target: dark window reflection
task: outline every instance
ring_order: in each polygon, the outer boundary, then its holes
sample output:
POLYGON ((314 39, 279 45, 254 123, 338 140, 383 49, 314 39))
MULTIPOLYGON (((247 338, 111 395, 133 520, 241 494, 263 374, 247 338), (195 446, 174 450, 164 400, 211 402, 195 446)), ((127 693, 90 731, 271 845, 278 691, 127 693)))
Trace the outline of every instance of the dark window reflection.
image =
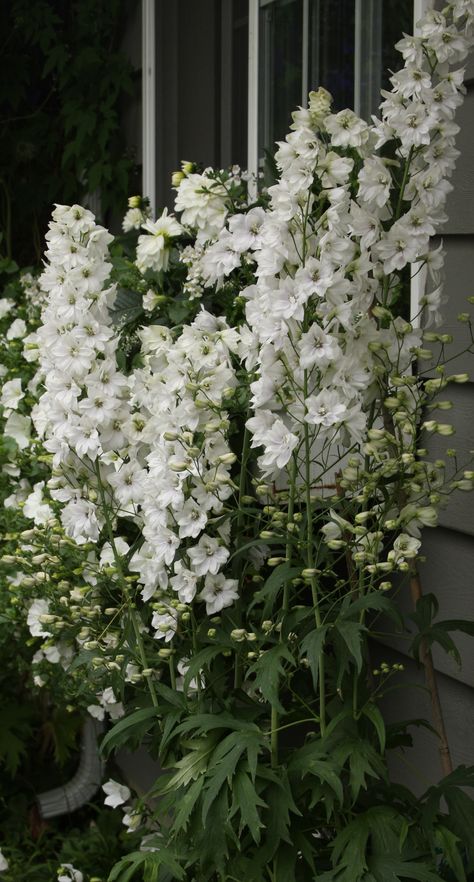
POLYGON ((353 108, 354 102, 354 0, 312 0, 310 6, 309 89, 315 89, 322 86, 330 91, 334 99, 333 110, 338 111, 346 107, 353 108))
POLYGON ((302 101, 302 23, 303 7, 302 0, 277 0, 262 6, 260 11, 259 34, 260 81, 259 86, 259 152, 261 157, 265 150, 273 150, 275 141, 283 139, 287 132, 291 121, 290 114, 302 101))
POLYGON ((248 0, 234 0, 232 7, 232 162, 238 164, 244 169, 247 165, 247 131, 248 87, 248 0))

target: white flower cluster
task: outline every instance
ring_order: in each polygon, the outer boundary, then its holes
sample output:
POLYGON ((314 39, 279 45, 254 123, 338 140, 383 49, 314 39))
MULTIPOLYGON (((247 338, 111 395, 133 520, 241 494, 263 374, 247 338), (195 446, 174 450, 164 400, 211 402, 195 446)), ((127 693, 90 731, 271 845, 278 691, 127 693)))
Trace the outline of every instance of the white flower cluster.
POLYGON ((224 226, 228 212, 229 187, 241 178, 237 168, 226 185, 212 168, 207 168, 202 173, 192 172, 183 176, 179 184, 175 201, 175 210, 181 213, 181 221, 184 226, 189 228, 196 233, 196 242, 201 244, 216 237, 221 231, 224 226))
POLYGON ((194 322, 174 341, 169 328, 155 325, 141 331, 145 367, 134 372, 131 384, 131 400, 135 410, 133 419, 143 427, 140 446, 132 462, 118 466, 115 478, 110 478, 120 505, 140 503, 140 522, 145 542, 130 560, 130 569, 138 573, 144 599, 151 598, 160 587, 161 605, 152 619, 157 638, 172 639, 177 626, 176 603, 189 604, 200 589, 199 598, 206 601, 206 611, 210 614, 230 604, 236 597, 236 581, 225 578, 221 571, 230 554, 225 546, 229 533, 229 521, 222 515, 224 502, 233 491, 229 468, 235 459, 227 440, 228 421, 224 408, 225 397, 231 395, 237 383, 230 358, 238 344, 238 334, 223 321, 202 310, 194 322))
MULTIPOLYGON (((181 213, 181 223, 195 239, 194 244, 186 246, 181 252, 180 259, 189 268, 184 288, 190 299, 202 297, 204 288, 217 284, 221 285, 224 276, 240 265, 240 254, 236 240, 224 241, 228 231, 224 231, 225 224, 230 212, 232 200, 232 190, 240 186, 246 177, 237 165, 233 167, 230 174, 223 171, 216 172, 210 167, 199 173, 193 172, 184 162, 183 171, 175 174, 176 188, 175 210, 181 213)), ((245 215, 239 215, 245 226, 246 220, 245 215)))
MULTIPOLYGON (((38 374, 45 390, 33 412, 33 418, 38 434, 46 439, 44 445, 52 455, 57 477, 50 481, 51 495, 63 504, 61 517, 66 533, 79 543, 98 539, 102 517, 91 490, 94 485, 94 464, 102 454, 125 445, 126 439, 122 429, 130 413, 126 404, 127 380, 116 368, 116 341, 110 326, 108 308, 116 294, 114 286, 103 288, 112 268, 106 257, 112 237, 104 228, 96 225, 92 214, 79 206, 56 206, 48 234, 47 266, 39 283, 49 296, 36 337, 40 354, 38 374)), ((102 478, 106 481, 106 468, 102 478)))
MULTIPOLYGON (((420 37, 405 38, 398 45, 405 58, 405 68, 392 76, 393 91, 384 94, 381 119, 370 126, 349 110, 330 114, 327 100, 316 102, 317 94, 310 96, 310 108, 295 113, 291 132, 277 150, 276 161, 282 177, 270 190, 271 203, 252 245, 255 254, 257 282, 244 290, 248 328, 258 345, 257 376, 251 387, 255 415, 248 422, 254 445, 265 448, 259 462, 264 476, 272 476, 287 464, 294 452, 312 450, 320 474, 326 471, 329 452, 340 441, 347 447, 364 439, 370 405, 388 392, 377 387, 381 367, 397 376, 407 371, 423 335, 401 319, 393 320, 390 309, 399 274, 408 264, 425 261, 437 288, 423 300, 436 321, 441 292, 439 275, 442 253, 429 254, 429 239, 446 218, 443 207, 450 186, 445 179, 452 171, 457 154, 453 144, 458 128, 452 118, 463 97, 463 71, 449 69, 465 57, 473 41, 474 3, 454 2, 442 13, 430 11, 423 20, 420 37), (394 145, 395 159, 384 159, 373 152, 388 141, 394 145), (355 174, 355 155, 359 156, 360 170, 355 174)), ((214 281, 232 260, 230 231, 226 230, 214 281)), ((254 349, 247 358, 247 367, 254 367, 254 349)))

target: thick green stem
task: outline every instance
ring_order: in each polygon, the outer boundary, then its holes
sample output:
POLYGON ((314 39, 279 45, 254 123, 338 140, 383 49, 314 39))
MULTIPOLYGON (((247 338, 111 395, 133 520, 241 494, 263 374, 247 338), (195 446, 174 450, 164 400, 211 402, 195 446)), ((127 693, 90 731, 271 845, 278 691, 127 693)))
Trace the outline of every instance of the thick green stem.
POLYGON ((278 734, 279 730, 278 723, 279 723, 278 712, 275 707, 272 706, 271 715, 271 732, 270 736, 271 740, 271 767, 275 769, 278 765, 278 734))
MULTIPOLYGON (((313 528, 311 494, 311 443, 308 425, 305 421, 304 432, 305 474, 306 537, 306 565, 309 570, 314 570, 313 537, 313 528)), ((324 649, 320 649, 318 659, 320 712, 320 727, 321 735, 324 736, 326 728, 326 704, 325 681, 325 664, 324 649)), ((321 628, 322 623, 319 605, 319 597, 316 573, 311 578, 311 588, 315 622, 317 629, 321 628)), ((308 382, 307 371, 304 372, 304 396, 306 400, 308 382)))
MULTIPOLYGON (((292 461, 289 477, 290 477, 289 488, 288 511, 287 527, 293 523, 294 508, 296 492, 297 464, 297 458, 294 454, 292 461)), ((288 563, 291 563, 293 550, 292 534, 288 531, 285 556, 288 563)), ((289 595, 290 585, 287 581, 284 586, 283 601, 283 611, 287 612, 289 605, 289 595)))
MULTIPOLYGON (((129 587, 125 579, 120 556, 116 548, 112 526, 110 518, 109 509, 100 473, 100 465, 96 459, 95 466, 95 472, 97 477, 100 499, 108 537, 112 550, 115 564, 130 616, 138 650, 143 669, 149 669, 142 636, 137 616, 129 595, 129 587)), ((158 708, 158 699, 154 686, 149 677, 147 677, 147 684, 153 706, 158 708)))

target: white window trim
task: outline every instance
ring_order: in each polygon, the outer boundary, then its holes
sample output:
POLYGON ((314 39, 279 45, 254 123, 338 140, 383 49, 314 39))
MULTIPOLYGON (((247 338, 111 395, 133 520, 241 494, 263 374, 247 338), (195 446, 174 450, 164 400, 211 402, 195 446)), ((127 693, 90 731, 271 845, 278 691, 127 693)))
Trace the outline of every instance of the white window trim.
POLYGON ((156 165, 157 161, 156 146, 156 60, 155 37, 155 0, 142 0, 142 141, 142 194, 149 198, 153 218, 155 217, 156 205, 156 165))

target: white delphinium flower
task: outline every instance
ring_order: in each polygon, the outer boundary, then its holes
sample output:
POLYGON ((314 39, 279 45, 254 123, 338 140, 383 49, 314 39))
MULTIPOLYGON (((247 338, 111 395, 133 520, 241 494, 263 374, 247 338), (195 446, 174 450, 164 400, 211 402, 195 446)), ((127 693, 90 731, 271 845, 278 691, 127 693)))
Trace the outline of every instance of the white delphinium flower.
POLYGON ((87 709, 91 716, 103 722, 106 712, 113 721, 123 716, 125 712, 122 702, 117 701, 115 694, 112 687, 108 687, 101 692, 97 693, 96 696, 100 704, 87 706, 87 709))
POLYGON ((47 524, 54 520, 54 513, 50 505, 44 501, 43 490, 46 482, 42 481, 35 484, 32 493, 29 494, 25 500, 23 508, 23 513, 25 517, 30 518, 34 521, 35 525, 39 526, 47 524))
POLYGON ((155 271, 166 270, 168 266, 172 240, 182 234, 182 227, 173 215, 169 215, 166 207, 159 218, 155 221, 148 220, 141 225, 148 235, 139 235, 136 256, 136 265, 141 272, 151 269, 155 271))
POLYGON ((130 789, 125 785, 121 784, 111 779, 101 786, 106 795, 104 802, 105 805, 115 808, 125 803, 130 799, 131 793, 130 789))
POLYGON ((25 394, 22 389, 22 382, 21 378, 16 378, 6 382, 3 386, 0 398, 0 404, 4 409, 4 415, 8 416, 9 412, 17 409, 20 402, 24 398, 25 394))
POLYGON ((8 861, 3 854, 1 848, 0 851, 0 872, 3 872, 7 870, 9 866, 9 862, 8 861))
POLYGON ((207 575, 205 580, 204 587, 200 593, 199 598, 206 601, 206 611, 207 615, 214 615, 232 604, 238 597, 238 581, 234 579, 226 579, 222 572, 217 575, 207 575))
POLYGON ((58 870, 58 878, 57 882, 83 882, 84 878, 83 873, 75 868, 72 864, 68 863, 64 863, 58 870))
MULTIPOLYGON (((114 448, 123 446, 125 439, 116 419, 124 423, 128 381, 117 369, 115 356, 117 345, 108 312, 115 296, 115 289, 105 286, 112 267, 108 260, 108 246, 113 239, 106 230, 96 224, 91 213, 79 206, 56 206, 47 236, 47 264, 39 282, 46 295, 41 325, 36 334, 39 357, 37 378, 46 389, 32 413, 38 435, 43 436, 45 449, 53 454, 55 470, 67 476, 65 486, 71 487, 71 477, 85 468, 89 475, 96 471, 98 457, 114 448)), ((57 486, 53 494, 63 505, 61 519, 67 533, 80 544, 98 539, 103 516, 82 478, 72 492, 59 498, 57 486)), ((100 478, 112 500, 112 488, 107 482, 107 470, 100 467, 100 478)))
POLYGON ((200 539, 197 545, 188 549, 188 555, 191 567, 197 576, 204 576, 210 574, 216 575, 229 556, 229 551, 221 546, 218 539, 209 536, 204 534, 200 539))
POLYGON ((8 298, 3 298, 3 296, 0 300, 0 319, 4 318, 14 307, 16 303, 12 299, 8 298))
POLYGON ((27 328, 26 324, 24 320, 20 318, 16 318, 9 327, 6 334, 6 339, 10 341, 16 339, 24 338, 27 332, 27 328))
POLYGON ((51 636, 51 632, 45 629, 44 625, 41 622, 41 617, 49 614, 49 602, 43 599, 35 599, 32 603, 29 608, 27 616, 27 624, 31 634, 35 637, 46 637, 51 636))
MULTIPOLYGON (((205 169, 202 174, 190 173, 180 182, 175 201, 175 210, 181 213, 181 220, 182 224, 196 231, 198 244, 214 238, 223 229, 228 212, 228 189, 218 178, 211 176, 212 169, 205 169)), ((238 174, 234 177, 238 180, 238 174)))

